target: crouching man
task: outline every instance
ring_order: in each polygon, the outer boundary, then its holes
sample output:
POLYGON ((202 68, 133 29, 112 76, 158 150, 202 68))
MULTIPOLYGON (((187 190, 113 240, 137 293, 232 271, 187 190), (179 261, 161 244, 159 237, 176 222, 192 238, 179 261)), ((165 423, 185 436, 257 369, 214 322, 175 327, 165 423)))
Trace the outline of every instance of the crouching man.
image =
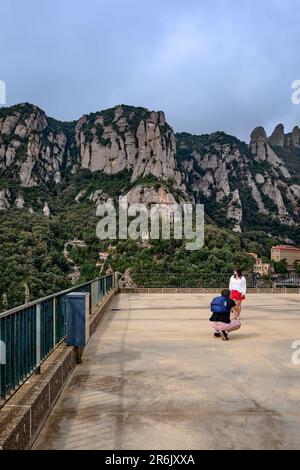
POLYGON ((230 317, 231 311, 236 305, 235 301, 230 298, 230 292, 227 288, 221 291, 221 296, 213 299, 211 303, 211 310, 212 314, 209 320, 211 325, 215 329, 214 337, 222 337, 223 340, 229 340, 228 333, 237 330, 241 327, 240 321, 235 319, 231 320, 230 317))

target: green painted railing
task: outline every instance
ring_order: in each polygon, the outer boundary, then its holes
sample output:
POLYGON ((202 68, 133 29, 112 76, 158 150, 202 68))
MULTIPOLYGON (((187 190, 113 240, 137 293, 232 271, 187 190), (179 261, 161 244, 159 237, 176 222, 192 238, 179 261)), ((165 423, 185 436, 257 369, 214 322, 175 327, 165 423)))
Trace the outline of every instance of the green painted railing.
POLYGON ((95 306, 114 286, 114 274, 108 275, 74 287, 7 311, 0 314, 0 407, 10 397, 13 392, 19 388, 57 346, 66 338, 66 294, 73 292, 86 292, 90 294, 90 315, 95 306))

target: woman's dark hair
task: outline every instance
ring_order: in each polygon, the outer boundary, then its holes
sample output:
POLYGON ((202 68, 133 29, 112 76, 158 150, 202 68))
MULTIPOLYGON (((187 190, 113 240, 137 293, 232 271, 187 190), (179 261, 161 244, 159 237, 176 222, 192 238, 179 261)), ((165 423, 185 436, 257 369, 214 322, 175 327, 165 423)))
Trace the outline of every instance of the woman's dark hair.
POLYGON ((235 270, 239 278, 243 277, 242 276, 242 272, 241 268, 236 268, 235 270))
POLYGON ((224 297, 230 297, 230 290, 228 289, 224 289, 221 291, 221 295, 224 297))

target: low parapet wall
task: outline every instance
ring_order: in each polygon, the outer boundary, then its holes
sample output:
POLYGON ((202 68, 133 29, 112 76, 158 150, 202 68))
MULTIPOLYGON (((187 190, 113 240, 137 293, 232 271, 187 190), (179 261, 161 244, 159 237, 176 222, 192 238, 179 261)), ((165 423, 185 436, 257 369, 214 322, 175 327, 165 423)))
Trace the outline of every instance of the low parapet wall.
POLYGON ((114 297, 118 291, 115 289, 106 296, 104 298, 100 304, 95 307, 92 317, 91 316, 89 331, 90 329, 90 337, 94 333, 105 313, 109 310, 114 297))
POLYGON ((74 349, 63 344, 55 350, 43 364, 43 370, 41 374, 33 374, 27 381, 0 410, 0 450, 20 450, 28 448, 36 437, 49 414, 76 364, 74 349))
MULTIPOLYGON (((180 293, 180 294, 184 293, 189 294, 194 293, 192 294, 199 293, 219 293, 225 286, 218 288, 122 288, 118 291, 121 293, 180 293)), ((272 293, 276 294, 291 293, 295 293, 300 294, 300 288, 248 288, 246 292, 250 294, 253 293, 272 293)))
MULTIPOLYGON (((73 347, 68 347, 64 342, 54 350, 42 365, 40 374, 32 374, 27 381, 6 403, 0 410, 0 450, 20 450, 29 449, 35 440, 62 391, 68 379, 76 365, 76 355, 73 347)), ((117 292, 115 289, 108 293, 96 307, 90 321, 90 336, 94 333, 105 313, 109 310, 113 299, 117 292)))

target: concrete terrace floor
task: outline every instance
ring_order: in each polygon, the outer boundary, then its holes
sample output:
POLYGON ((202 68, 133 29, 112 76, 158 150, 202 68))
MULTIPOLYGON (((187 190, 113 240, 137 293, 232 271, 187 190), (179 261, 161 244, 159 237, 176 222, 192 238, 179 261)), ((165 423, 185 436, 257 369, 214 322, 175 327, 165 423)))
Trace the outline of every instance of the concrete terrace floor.
POLYGON ((244 305, 241 330, 232 334, 229 343, 214 338, 208 322, 211 294, 121 294, 115 298, 112 310, 102 322, 86 348, 83 363, 76 368, 35 444, 34 449, 205 449, 300 449, 300 366, 292 363, 292 342, 300 338, 300 297, 296 294, 249 294, 244 305))

